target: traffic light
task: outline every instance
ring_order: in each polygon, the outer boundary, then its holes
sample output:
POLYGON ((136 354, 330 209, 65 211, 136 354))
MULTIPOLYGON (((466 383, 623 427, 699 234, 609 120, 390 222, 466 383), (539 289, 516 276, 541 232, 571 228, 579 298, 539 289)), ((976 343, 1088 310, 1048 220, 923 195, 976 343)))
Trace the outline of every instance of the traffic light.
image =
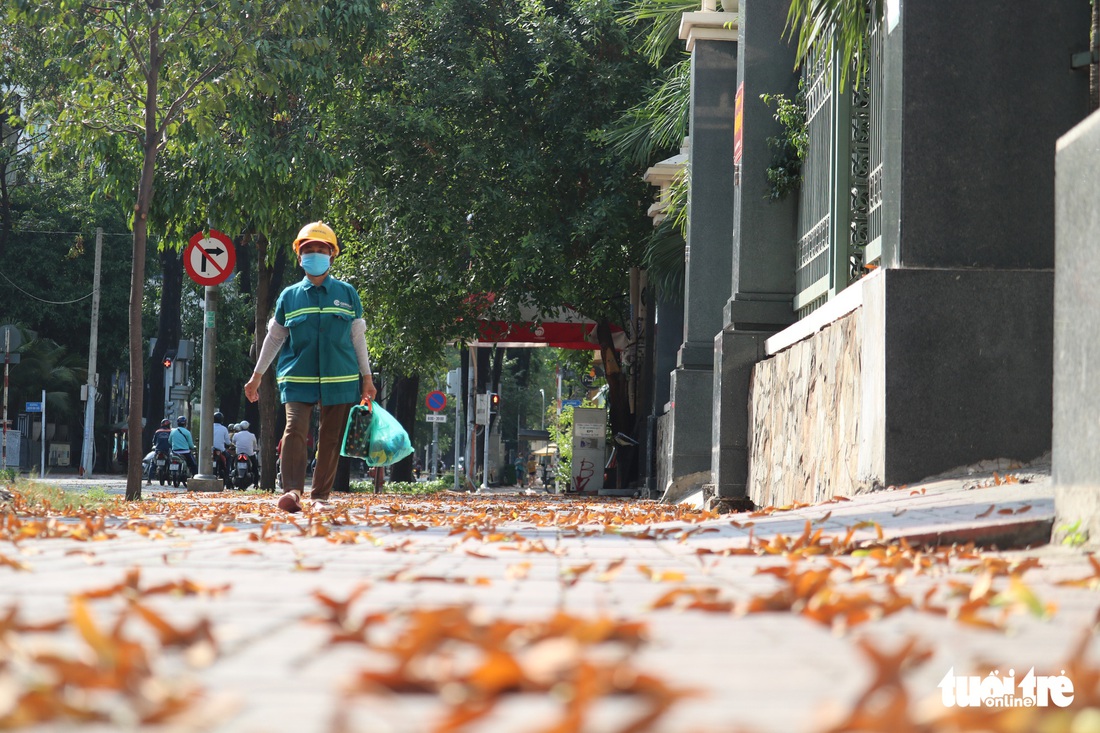
POLYGON ((176 355, 176 351, 168 351, 164 356, 162 360, 162 364, 165 369, 168 369, 172 367, 176 355))
POLYGON ((499 412, 500 397, 499 393, 490 393, 490 408, 492 412, 499 412))

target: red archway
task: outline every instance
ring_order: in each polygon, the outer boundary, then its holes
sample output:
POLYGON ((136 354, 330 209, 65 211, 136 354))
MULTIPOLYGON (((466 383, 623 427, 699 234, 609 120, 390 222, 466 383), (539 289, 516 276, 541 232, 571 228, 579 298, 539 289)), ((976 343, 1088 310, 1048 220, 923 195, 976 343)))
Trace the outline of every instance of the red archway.
MULTIPOLYGON (((568 307, 562 307, 548 313, 541 314, 533 308, 521 306, 518 320, 513 321, 497 320, 488 315, 478 320, 479 334, 477 339, 472 345, 482 347, 496 346, 510 348, 551 347, 582 350, 600 350, 597 334, 597 323, 585 317, 568 307)), ((628 345, 627 335, 619 326, 611 325, 612 337, 616 350, 621 351, 628 345)))

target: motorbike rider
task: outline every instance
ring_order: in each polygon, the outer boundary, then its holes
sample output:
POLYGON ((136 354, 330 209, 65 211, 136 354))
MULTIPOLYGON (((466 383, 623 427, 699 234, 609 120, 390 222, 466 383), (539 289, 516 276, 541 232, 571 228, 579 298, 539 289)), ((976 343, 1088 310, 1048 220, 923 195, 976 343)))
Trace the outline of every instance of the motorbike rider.
POLYGON ((220 411, 216 411, 213 416, 213 431, 212 440, 213 456, 215 468, 215 474, 224 478, 227 474, 229 462, 226 456, 226 450, 229 439, 229 430, 223 423, 224 416, 220 411))
POLYGON ((180 456, 188 465, 191 475, 197 474, 197 467, 194 459, 192 453, 195 447, 194 441, 191 433, 186 426, 187 422, 187 418, 182 415, 176 419, 177 427, 171 431, 171 445, 172 451, 180 456))
POLYGON ((149 474, 147 477, 147 485, 151 483, 156 471, 156 455, 163 454, 166 460, 170 452, 172 452, 171 441, 171 421, 166 418, 161 421, 159 429, 154 432, 152 449, 154 452, 154 460, 150 463, 149 474))
POLYGON ((250 425, 247 421, 243 421, 238 424, 239 431, 234 434, 234 442, 237 454, 243 454, 247 456, 254 476, 258 482, 259 472, 259 468, 256 453, 257 438, 249 429, 250 425))

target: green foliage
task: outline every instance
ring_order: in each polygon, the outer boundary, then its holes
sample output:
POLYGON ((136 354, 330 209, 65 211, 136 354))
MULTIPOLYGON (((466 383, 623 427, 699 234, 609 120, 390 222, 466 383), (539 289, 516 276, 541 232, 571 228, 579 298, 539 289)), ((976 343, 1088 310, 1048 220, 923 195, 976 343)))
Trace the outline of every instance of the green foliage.
MULTIPOLYGON (((453 474, 450 481, 441 480, 422 482, 392 482, 384 484, 381 493, 386 494, 397 494, 418 496, 433 495, 453 488, 453 474)), ((349 489, 353 493, 374 493, 374 483, 370 482, 352 482, 349 489)))
POLYGON ((781 124, 783 131, 780 136, 769 137, 767 141, 774 153, 773 162, 766 172, 770 187, 767 198, 774 200, 781 200, 789 194, 797 192, 802 183, 802 166, 808 149, 809 139, 806 117, 805 89, 800 82, 798 93, 792 101, 781 94, 763 94, 759 96, 767 105, 776 104, 775 120, 781 124))
POLYGON ((556 414, 548 425, 551 441, 557 444, 558 453, 557 470, 557 481, 564 486, 569 486, 572 479, 572 453, 573 407, 563 407, 560 413, 556 414))
POLYGON ((0 483, 13 484, 16 478, 17 470, 13 468, 0 468, 0 483))
POLYGON ((371 354, 397 373, 436 367, 443 361, 445 344, 474 337, 478 316, 489 314, 508 320, 526 303, 544 312, 567 302, 589 317, 617 317, 629 267, 640 262, 646 192, 636 169, 601 145, 597 132, 636 102, 651 73, 630 47, 629 36, 616 20, 613 2, 577 0, 549 5, 511 0, 489 6, 477 0, 442 0, 428 4, 402 0, 389 4, 384 18, 386 47, 369 59, 366 82, 345 104, 336 125, 346 128, 356 168, 336 192, 339 224, 349 251, 338 270, 358 284, 370 318, 371 354), (476 300, 471 294, 493 294, 476 300))
POLYGON ((80 411, 79 386, 86 381, 87 361, 83 355, 71 352, 50 339, 36 338, 26 342, 17 350, 21 357, 20 363, 10 367, 9 384, 9 404, 21 406, 25 401, 40 401, 42 390, 46 392, 46 408, 48 421, 63 422, 75 416, 80 411))
POLYGON ((843 90, 851 72, 855 71, 854 85, 858 88, 862 84, 869 67, 869 34, 872 20, 883 18, 884 0, 791 0, 787 22, 788 39, 797 36, 797 63, 801 64, 811 53, 815 61, 820 60, 831 63, 835 54, 839 53, 840 88, 843 90))
POLYGON ((1079 520, 1071 525, 1063 525, 1057 528, 1057 533, 1064 535, 1061 541, 1062 545, 1075 548, 1084 545, 1089 539, 1089 530, 1080 528, 1083 521, 1079 520))
MULTIPOLYGON (((646 58, 655 66, 660 65, 671 49, 678 48, 680 19, 683 13, 700 10, 701 4, 698 0, 635 0, 619 15, 624 24, 641 29, 641 39, 638 45, 646 58)), ((735 0, 729 3, 731 12, 736 12, 737 4, 735 0)), ((718 2, 724 11, 726 3, 718 2)))
POLYGON ((125 361, 127 353, 127 321, 111 315, 125 312, 128 305, 131 239, 126 222, 126 213, 116 201, 93 200, 94 182, 73 163, 66 172, 46 172, 36 168, 26 171, 34 180, 11 191, 10 210, 12 229, 0 267, 0 286, 11 290, 14 296, 4 299, 3 323, 15 323, 66 348, 70 353, 86 355, 90 330, 91 293, 93 285, 96 226, 105 229, 101 273, 98 372, 108 374, 125 361))
POLYGON ((611 127, 601 133, 604 140, 612 146, 615 152, 640 165, 646 165, 662 152, 679 148, 688 132, 690 104, 690 56, 684 55, 676 64, 668 68, 663 79, 650 96, 630 109, 611 127))
MULTIPOLYGON (((254 361, 250 352, 254 313, 252 300, 239 292, 240 277, 236 276, 220 287, 216 327, 216 360, 215 407, 225 412, 228 420, 242 414, 244 404, 243 385, 251 375, 254 361)), ((203 353, 204 321, 204 288, 185 277, 183 287, 183 306, 181 316, 183 338, 193 340, 196 356, 203 353)), ((201 362, 197 361, 189 375, 192 394, 199 395, 201 387, 201 362)))
POLYGON ((207 222, 235 237, 249 233, 260 234, 275 245, 268 250, 268 261, 273 261, 278 248, 289 249, 294 235, 305 222, 328 217, 328 206, 337 180, 350 170, 343 130, 333 123, 338 108, 346 104, 349 90, 357 87, 362 60, 373 37, 374 0, 331 0, 299 6, 293 15, 272 20, 254 40, 255 58, 250 61, 253 83, 224 89, 221 110, 209 120, 210 126, 181 124, 178 129, 179 145, 168 151, 163 175, 168 183, 159 202, 160 218, 182 236, 178 244, 207 222))

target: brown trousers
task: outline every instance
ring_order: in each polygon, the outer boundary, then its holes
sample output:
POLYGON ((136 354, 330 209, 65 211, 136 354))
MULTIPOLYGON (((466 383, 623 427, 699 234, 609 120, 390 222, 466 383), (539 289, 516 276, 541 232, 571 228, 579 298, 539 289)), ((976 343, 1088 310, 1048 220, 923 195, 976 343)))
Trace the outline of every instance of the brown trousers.
MULTIPOLYGON (((327 500, 330 495, 335 477, 341 444, 351 404, 320 405, 319 430, 316 456, 317 460, 313 475, 310 499, 327 500)), ((285 402, 286 423, 281 452, 281 477, 284 491, 303 491, 308 460, 307 451, 307 438, 314 404, 301 402, 285 402)))

